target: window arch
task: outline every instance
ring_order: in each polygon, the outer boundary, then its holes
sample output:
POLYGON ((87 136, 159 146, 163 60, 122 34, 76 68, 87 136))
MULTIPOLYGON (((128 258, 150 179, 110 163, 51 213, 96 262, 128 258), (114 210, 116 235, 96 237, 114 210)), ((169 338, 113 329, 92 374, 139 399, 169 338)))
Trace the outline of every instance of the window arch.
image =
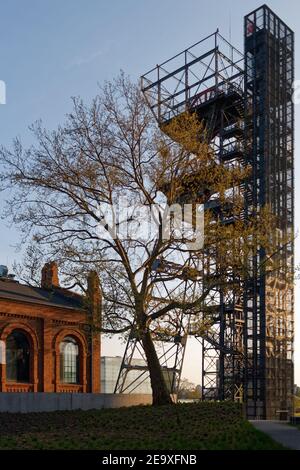
POLYGON ((8 336, 6 340, 6 377, 7 381, 22 383, 30 383, 30 369, 31 357, 32 353, 29 341, 26 334, 20 330, 13 330, 8 336))
POLYGON ((76 339, 70 336, 66 336, 60 344, 60 379, 61 383, 72 384, 79 384, 79 357, 80 359, 79 351, 79 347, 76 339))

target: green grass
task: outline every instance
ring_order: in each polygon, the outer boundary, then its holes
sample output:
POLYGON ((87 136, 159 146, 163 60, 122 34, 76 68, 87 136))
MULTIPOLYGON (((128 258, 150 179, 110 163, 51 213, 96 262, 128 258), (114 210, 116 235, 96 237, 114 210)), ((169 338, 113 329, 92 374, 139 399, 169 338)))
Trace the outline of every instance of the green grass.
POLYGON ((69 411, 45 413, 15 414, 0 413, 0 449, 73 449, 124 450, 134 449, 153 450, 195 450, 199 449, 216 450, 231 449, 235 450, 242 449, 259 450, 263 449, 274 450, 284 448, 266 435, 258 431, 246 420, 242 416, 241 406, 231 403, 215 403, 185 404, 158 407, 142 406, 128 408, 85 411, 69 411))

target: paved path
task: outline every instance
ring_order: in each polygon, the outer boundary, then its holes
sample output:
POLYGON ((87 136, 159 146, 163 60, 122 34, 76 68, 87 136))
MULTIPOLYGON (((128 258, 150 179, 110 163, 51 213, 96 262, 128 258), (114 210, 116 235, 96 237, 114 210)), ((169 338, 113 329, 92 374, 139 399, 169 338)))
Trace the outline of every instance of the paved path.
POLYGON ((274 440, 291 449, 300 450, 300 430, 288 424, 277 421, 265 420, 252 420, 251 423, 259 430, 267 434, 274 439, 274 440))

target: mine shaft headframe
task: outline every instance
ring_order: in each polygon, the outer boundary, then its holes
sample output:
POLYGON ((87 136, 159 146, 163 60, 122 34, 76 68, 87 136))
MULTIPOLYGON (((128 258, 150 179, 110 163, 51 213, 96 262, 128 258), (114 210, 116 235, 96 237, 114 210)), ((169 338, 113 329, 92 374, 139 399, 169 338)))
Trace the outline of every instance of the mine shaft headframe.
POLYGON ((238 95, 243 97, 244 65, 244 55, 228 42, 218 30, 210 35, 144 74, 141 78, 141 88, 147 102, 159 125, 162 126, 173 118, 186 111, 195 112, 201 110, 205 113, 205 108, 215 102, 238 95))

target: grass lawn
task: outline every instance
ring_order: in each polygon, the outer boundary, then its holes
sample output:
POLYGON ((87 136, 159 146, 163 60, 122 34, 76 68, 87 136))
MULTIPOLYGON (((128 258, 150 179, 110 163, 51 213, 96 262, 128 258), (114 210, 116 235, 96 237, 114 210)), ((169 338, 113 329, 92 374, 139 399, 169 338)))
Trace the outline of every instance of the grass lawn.
POLYGON ((153 450, 192 450, 203 449, 212 450, 231 449, 235 450, 242 449, 258 450, 263 449, 284 449, 266 435, 258 431, 247 421, 242 416, 241 406, 232 403, 215 403, 183 404, 159 407, 144 406, 116 409, 106 409, 94 411, 66 411, 46 413, 14 414, 0 413, 0 449, 75 449, 124 450, 134 449, 153 450))

